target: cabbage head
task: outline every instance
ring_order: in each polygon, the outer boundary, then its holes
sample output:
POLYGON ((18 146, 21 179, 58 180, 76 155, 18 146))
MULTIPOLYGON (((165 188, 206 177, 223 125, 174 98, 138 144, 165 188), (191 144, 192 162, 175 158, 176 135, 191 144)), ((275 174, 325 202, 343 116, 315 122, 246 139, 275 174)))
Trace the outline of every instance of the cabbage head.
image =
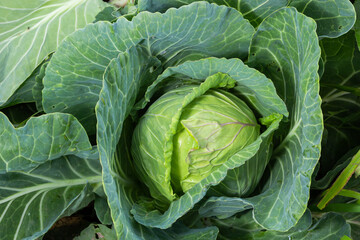
MULTIPOLYGON (((134 132, 132 146, 132 152, 139 175, 149 187, 152 197, 162 202, 169 203, 179 195, 187 191, 224 163, 234 154, 256 140, 259 135, 260 128, 252 111, 244 102, 234 95, 223 90, 209 90, 202 95, 198 96, 186 105, 182 105, 183 98, 197 90, 197 86, 185 86, 167 92, 151 105, 139 122, 134 132), (172 110, 174 105, 179 105, 182 107, 176 107, 172 110), (157 174, 161 170, 166 174, 157 174)), ((260 174, 254 169, 253 174, 260 174)))

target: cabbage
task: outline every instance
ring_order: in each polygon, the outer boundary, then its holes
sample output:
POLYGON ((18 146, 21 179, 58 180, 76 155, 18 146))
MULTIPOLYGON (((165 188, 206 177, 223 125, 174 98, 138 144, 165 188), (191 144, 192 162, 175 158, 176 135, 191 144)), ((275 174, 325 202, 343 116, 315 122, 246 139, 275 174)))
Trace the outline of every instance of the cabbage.
MULTIPOLYGON (((59 218, 72 214, 92 202, 99 220, 103 225, 98 228, 92 225, 78 239, 101 234, 107 239, 289 239, 340 238, 351 233, 344 217, 356 222, 357 216, 319 213, 311 214, 321 193, 310 196, 310 189, 322 190, 328 188, 341 169, 350 164, 323 198, 321 208, 338 193, 358 199, 358 192, 341 190, 357 166, 358 153, 359 133, 358 74, 359 70, 358 31, 359 27, 354 8, 359 12, 359 1, 337 0, 294 1, 212 0, 205 1, 185 0, 129 0, 124 8, 118 9, 110 5, 117 1, 86 0, 35 0, 31 1, 1 1, 0 6, 0 70, 0 239, 38 239, 48 231, 59 218), (312 216, 319 219, 313 223, 312 216)), ((340 198, 328 209, 358 209, 357 203, 342 203, 340 198)))
POLYGON ((140 120, 134 132, 132 144, 132 151, 139 175, 148 186, 152 195, 155 199, 169 203, 176 198, 175 192, 179 195, 187 191, 228 160, 234 154, 256 140, 259 135, 260 127, 251 109, 239 98, 232 94, 220 89, 207 91, 202 95, 197 97, 190 102, 177 108, 175 113, 171 107, 175 105, 181 105, 184 97, 197 90, 197 86, 185 86, 167 92, 152 104, 140 120), (166 166, 166 179, 161 179, 157 173, 161 165, 166 166), (173 143, 170 146, 160 138, 173 143), (173 151, 169 155, 167 151, 173 151))

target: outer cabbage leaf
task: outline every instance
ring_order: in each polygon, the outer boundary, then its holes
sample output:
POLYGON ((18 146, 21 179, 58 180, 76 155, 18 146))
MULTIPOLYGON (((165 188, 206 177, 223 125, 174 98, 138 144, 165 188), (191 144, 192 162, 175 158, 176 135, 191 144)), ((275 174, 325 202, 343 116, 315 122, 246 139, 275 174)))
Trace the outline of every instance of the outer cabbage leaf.
MULTIPOLYGON (((129 113, 138 93, 140 87, 140 83, 139 79, 141 75, 148 77, 149 71, 152 66, 151 62, 155 60, 150 56, 140 47, 134 47, 111 61, 104 75, 104 84, 100 94, 100 99, 96 107, 96 114, 98 122, 97 139, 103 172, 103 176, 104 190, 107 196, 113 222, 118 238, 141 239, 144 235, 152 237, 156 239, 156 236, 151 229, 144 229, 133 220, 128 210, 131 206, 133 202, 132 198, 128 198, 124 195, 120 195, 119 192, 123 192, 136 193, 134 184, 131 177, 127 178, 127 174, 131 174, 131 165, 122 167, 125 161, 129 160, 129 156, 120 154, 118 159, 116 149, 118 141, 121 146, 126 145, 127 136, 123 135, 124 139, 120 139, 124 122, 129 113), (136 66, 136 68, 130 68, 130 66, 136 66)), ((125 149, 119 146, 119 149, 125 149)))
POLYGON ((251 212, 248 212, 242 215, 222 220, 214 219, 209 220, 214 224, 219 227, 220 232, 219 239, 234 239, 234 237, 239 240, 244 239, 264 240, 271 239, 287 240, 290 239, 299 240, 316 239, 320 239, 324 240, 329 239, 339 239, 345 236, 350 236, 350 226, 346 222, 344 218, 338 214, 332 213, 326 214, 312 224, 312 221, 310 211, 306 211, 305 213, 296 225, 286 232, 280 232, 268 230, 265 230, 252 219, 251 212))
POLYGON ((133 128, 130 122, 124 121, 130 112, 142 85, 148 81, 155 80, 151 73, 160 61, 149 55, 148 51, 142 45, 131 48, 124 53, 119 54, 118 58, 111 61, 104 75, 104 85, 100 95, 100 99, 96 107, 96 111, 98 122, 97 140, 99 145, 100 159, 102 164, 104 189, 107 196, 115 229, 117 233, 118 238, 125 239, 170 239, 175 237, 177 239, 200 239, 201 237, 207 239, 216 239, 217 233, 217 229, 213 227, 196 230, 184 229, 179 233, 176 234, 176 229, 172 228, 166 231, 162 231, 158 229, 144 227, 135 221, 131 215, 130 210, 136 199, 140 194, 146 193, 145 189, 141 188, 142 185, 138 182, 134 173, 130 154, 128 150, 131 139, 131 133, 133 128))
MULTIPOLYGON (((297 12, 294 8, 284 8, 269 16, 259 27, 253 39, 250 50, 249 65, 257 68, 274 82, 277 92, 286 104, 289 112, 289 118, 287 123, 283 123, 280 127, 281 131, 276 133, 276 140, 281 141, 274 151, 272 158, 270 174, 263 186, 262 193, 256 196, 238 201, 244 201, 254 208, 253 212, 255 220, 264 228, 282 231, 286 231, 296 224, 305 211, 309 196, 310 178, 320 154, 320 142, 323 128, 321 111, 320 106, 319 87, 317 72, 320 51, 316 34, 316 25, 314 21, 297 12)), ((226 200, 219 208, 218 213, 223 208, 228 208, 226 200)), ((224 201, 220 197, 217 201, 224 201)))
POLYGON ((289 122, 281 127, 282 132, 277 135, 278 140, 282 139, 281 143, 277 146, 272 156, 273 160, 269 178, 264 186, 262 194, 249 199, 254 207, 254 213, 256 221, 266 228, 283 231, 287 230, 293 226, 304 213, 309 196, 310 178, 320 154, 320 143, 323 129, 322 114, 320 106, 319 87, 319 81, 317 73, 320 51, 316 34, 316 25, 313 20, 299 13, 293 8, 284 8, 269 16, 259 27, 253 39, 250 50, 249 65, 257 68, 273 81, 278 93, 286 103, 289 114, 289 122))
POLYGON ((43 115, 39 117, 30 118, 24 127, 14 128, 6 116, 0 112, 0 173, 11 171, 17 171, 21 170, 26 171, 36 167, 49 160, 52 160, 64 155, 75 154, 82 151, 91 149, 91 145, 85 130, 77 120, 72 116, 68 114, 58 113, 43 115))
MULTIPOLYGON (((314 0, 310 1, 306 0, 278 0, 274 1, 264 0, 205 0, 208 2, 220 5, 225 5, 236 9, 243 14, 244 18, 248 19, 253 26, 257 27, 264 19, 275 11, 286 6, 293 6, 299 11, 312 18, 317 22, 317 32, 320 37, 329 37, 334 38, 342 35, 349 31, 354 24, 355 20, 355 13, 354 8, 350 1, 346 0, 314 0)), ((177 7, 197 1, 198 0, 139 0, 138 6, 140 11, 149 11, 154 12, 158 11, 163 12, 172 7, 177 7)))
POLYGON ((225 219, 230 217, 234 215, 239 212, 243 212, 244 211, 252 208, 252 207, 251 203, 250 203, 245 200, 241 198, 231 197, 210 197, 199 209, 199 215, 202 217, 213 217, 215 216, 220 219, 225 219))
MULTIPOLYGON (((262 21, 265 18, 273 12, 280 8, 285 6, 288 4, 288 0, 279 0, 275 1, 263 0, 206 0, 207 2, 214 3, 219 5, 223 5, 234 8, 241 12, 244 17, 249 20, 251 24, 255 27, 259 25, 262 21)), ((198 0, 138 0, 138 7, 139 11, 164 12, 168 9, 172 7, 177 7, 197 1, 198 0)))
POLYGON ((70 215, 76 211, 88 205, 94 198, 91 189, 91 185, 101 184, 101 178, 100 165, 98 157, 98 153, 95 148, 94 150, 81 153, 82 157, 71 156, 59 158, 50 162, 47 162, 28 172, 13 172, 0 174, 0 230, 1 234, 0 239, 35 239, 46 233, 59 217, 70 215))
POLYGON ((61 45, 53 56, 46 70, 46 75, 43 81, 44 85, 43 96, 43 105, 45 112, 65 112, 74 114, 90 133, 94 133, 96 124, 94 112, 94 107, 98 99, 98 95, 102 86, 102 78, 106 67, 113 58, 130 47, 140 42, 147 46, 152 55, 157 57, 166 67, 188 59, 197 59, 210 56, 223 57, 246 57, 254 28, 236 10, 222 6, 200 2, 178 9, 171 9, 164 14, 152 14, 148 12, 143 12, 134 17, 131 22, 123 18, 119 18, 117 22, 113 24, 102 22, 90 25, 68 37, 61 45))
POLYGON ((242 211, 250 206, 254 208, 253 213, 254 218, 263 228, 281 231, 287 231, 296 224, 306 209, 308 200, 311 176, 320 155, 320 143, 323 127, 319 93, 319 85, 317 73, 320 50, 316 34, 316 25, 314 21, 297 12, 294 8, 283 8, 270 16, 260 25, 254 36, 250 49, 249 65, 257 68, 273 81, 277 91, 286 104, 289 112, 289 118, 287 122, 283 123, 276 135, 276 141, 280 141, 276 147, 272 156, 270 171, 268 178, 264 180, 262 191, 259 195, 245 199, 237 198, 225 199, 221 197, 209 199, 202 211, 224 217, 233 215, 237 212, 242 211))
POLYGON ((316 21, 317 25, 317 33, 319 37, 334 38, 338 37, 348 32, 353 26, 355 22, 356 17, 355 10, 352 4, 349 0, 314 0, 310 1, 306 0, 292 0, 289 5, 294 7, 300 12, 312 18, 316 21))
POLYGON ((78 29, 83 27, 90 22, 94 20, 96 14, 107 5, 104 1, 92 0, 53 0, 47 1, 41 0, 27 1, 23 2, 2 0, 0 3, 0 24, 1 24, 0 39, 0 106, 4 104, 10 97, 23 83, 43 60, 47 56, 56 49, 60 42, 68 35, 78 29))

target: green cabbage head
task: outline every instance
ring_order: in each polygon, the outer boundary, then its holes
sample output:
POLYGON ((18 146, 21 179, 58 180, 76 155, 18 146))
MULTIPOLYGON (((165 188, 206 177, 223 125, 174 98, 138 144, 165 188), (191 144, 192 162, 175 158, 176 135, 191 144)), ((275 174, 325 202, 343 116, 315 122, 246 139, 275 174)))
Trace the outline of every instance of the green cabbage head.
POLYGON ((261 129, 252 111, 245 102, 229 92, 219 89, 215 90, 211 89, 184 105, 183 100, 188 94, 196 90, 197 86, 186 86, 169 91, 152 104, 137 126, 133 137, 132 148, 135 163, 141 177, 148 186, 153 197, 161 202, 170 202, 182 193, 187 191, 207 176, 215 169, 220 166, 235 153, 257 139, 261 129), (166 171, 165 179, 158 178, 157 171, 166 171), (165 165, 161 170, 157 165, 165 165), (181 107, 175 107, 176 111, 172 109, 177 105, 181 107))

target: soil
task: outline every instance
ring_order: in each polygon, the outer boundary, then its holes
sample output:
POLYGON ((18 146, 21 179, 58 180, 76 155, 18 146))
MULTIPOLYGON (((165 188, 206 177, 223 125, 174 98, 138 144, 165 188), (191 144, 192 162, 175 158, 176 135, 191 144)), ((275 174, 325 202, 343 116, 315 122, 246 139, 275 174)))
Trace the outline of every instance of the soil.
POLYGON ((100 223, 97 217, 95 212, 93 202, 85 208, 77 212, 70 216, 59 219, 44 236, 42 240, 71 240, 75 237, 80 235, 81 231, 88 227, 92 223, 100 223))

